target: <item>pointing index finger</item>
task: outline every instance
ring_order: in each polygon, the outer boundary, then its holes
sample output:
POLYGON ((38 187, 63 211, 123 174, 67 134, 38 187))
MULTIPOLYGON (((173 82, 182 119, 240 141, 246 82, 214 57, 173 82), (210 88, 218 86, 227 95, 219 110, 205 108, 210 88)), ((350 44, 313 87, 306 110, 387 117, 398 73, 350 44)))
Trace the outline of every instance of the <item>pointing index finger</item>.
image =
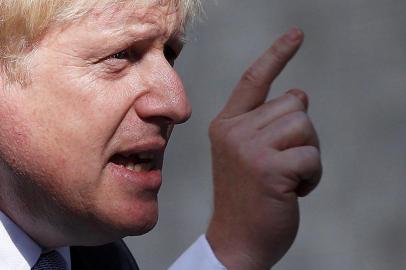
POLYGON ((282 36, 259 58, 255 62, 243 75, 239 83, 233 91, 228 101, 221 114, 221 116, 227 118, 236 116, 252 110, 264 103, 268 94, 271 84, 298 50, 303 40, 303 32, 295 26, 282 36))

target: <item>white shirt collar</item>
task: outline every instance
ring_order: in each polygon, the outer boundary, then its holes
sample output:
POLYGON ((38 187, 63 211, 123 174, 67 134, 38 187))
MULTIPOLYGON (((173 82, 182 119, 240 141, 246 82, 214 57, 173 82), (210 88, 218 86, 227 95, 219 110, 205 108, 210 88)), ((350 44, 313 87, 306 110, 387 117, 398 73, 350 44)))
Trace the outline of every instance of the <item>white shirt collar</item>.
MULTIPOLYGON (((31 270, 31 269, 37 261, 41 254, 42 250, 40 246, 36 243, 7 216, 2 212, 0 210, 0 269, 11 270, 31 270)), ((71 270, 70 252, 69 247, 63 247, 56 250, 64 257, 64 258, 68 265, 68 270, 71 270)))

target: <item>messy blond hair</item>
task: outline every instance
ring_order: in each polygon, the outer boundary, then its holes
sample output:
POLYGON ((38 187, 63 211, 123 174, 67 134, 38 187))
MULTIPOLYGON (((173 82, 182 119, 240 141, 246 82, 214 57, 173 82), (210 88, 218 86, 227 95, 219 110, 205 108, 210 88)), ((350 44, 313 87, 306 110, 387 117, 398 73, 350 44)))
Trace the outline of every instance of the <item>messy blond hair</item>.
MULTIPOLYGON (((110 4, 122 2, 124 0, 0 0, 0 68, 1 74, 5 75, 7 80, 11 82, 18 82, 23 83, 26 79, 27 73, 24 69, 24 64, 26 57, 49 26, 53 23, 71 21, 84 15, 92 9, 96 4, 110 4)), ((195 18, 200 9, 200 0, 132 0, 136 2, 155 2, 159 3, 168 2, 180 9, 182 16, 182 25, 186 24, 189 20, 195 18)))

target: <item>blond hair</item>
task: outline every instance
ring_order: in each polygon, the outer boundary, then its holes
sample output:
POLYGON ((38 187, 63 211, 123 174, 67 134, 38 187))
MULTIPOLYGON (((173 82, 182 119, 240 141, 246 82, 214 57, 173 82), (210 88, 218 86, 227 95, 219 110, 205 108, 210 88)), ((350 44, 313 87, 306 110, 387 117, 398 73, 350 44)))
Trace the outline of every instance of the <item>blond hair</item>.
MULTIPOLYGON (((0 0, 0 69, 8 81, 22 83, 26 78, 27 73, 24 69, 24 61, 26 57, 44 33, 51 23, 71 21, 84 15, 92 9, 96 4, 112 4, 124 1, 122 0, 0 0)), ((156 2, 160 3, 165 2, 175 6, 180 9, 182 16, 182 25, 186 24, 189 20, 195 18, 197 14, 201 9, 200 0, 132 0, 136 2, 156 2)))

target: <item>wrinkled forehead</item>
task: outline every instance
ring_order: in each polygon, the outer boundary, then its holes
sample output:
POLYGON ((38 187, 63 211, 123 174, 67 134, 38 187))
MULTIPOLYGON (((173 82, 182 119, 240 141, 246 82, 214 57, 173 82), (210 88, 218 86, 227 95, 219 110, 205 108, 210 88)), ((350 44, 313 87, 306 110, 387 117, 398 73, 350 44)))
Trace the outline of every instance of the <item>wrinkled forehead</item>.
POLYGON ((89 26, 89 29, 97 29, 100 35, 105 34, 111 34, 139 32, 144 28, 150 32, 153 31, 158 35, 165 36, 168 38, 173 37, 183 39, 184 33, 184 17, 181 5, 181 0, 122 0, 118 1, 106 0, 101 0, 91 3, 88 2, 84 4, 92 6, 82 7, 85 12, 79 15, 77 23, 82 26, 89 26))
POLYGON ((177 3, 177 1, 165 0, 130 0, 126 1, 116 1, 104 3, 97 3, 90 11, 88 15, 92 20, 102 26, 107 27, 110 29, 118 29, 122 27, 130 27, 141 24, 146 25, 156 25, 166 29, 171 32, 176 31, 182 31, 183 27, 183 20, 181 8, 177 3))

